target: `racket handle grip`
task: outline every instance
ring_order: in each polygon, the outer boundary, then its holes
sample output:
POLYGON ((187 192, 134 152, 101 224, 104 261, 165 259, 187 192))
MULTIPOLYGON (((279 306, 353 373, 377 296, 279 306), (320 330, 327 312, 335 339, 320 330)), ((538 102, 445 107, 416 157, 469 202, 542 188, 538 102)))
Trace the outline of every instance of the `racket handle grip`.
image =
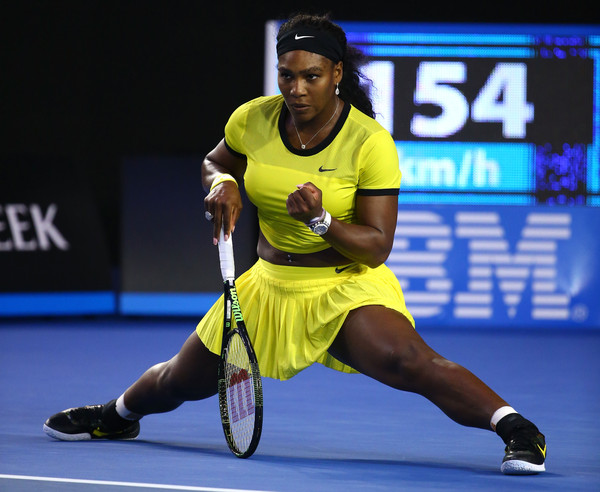
POLYGON ((235 269, 233 249, 232 234, 230 234, 226 242, 224 236, 224 229, 221 227, 218 244, 221 272, 224 281, 228 280, 233 281, 235 277, 235 269))

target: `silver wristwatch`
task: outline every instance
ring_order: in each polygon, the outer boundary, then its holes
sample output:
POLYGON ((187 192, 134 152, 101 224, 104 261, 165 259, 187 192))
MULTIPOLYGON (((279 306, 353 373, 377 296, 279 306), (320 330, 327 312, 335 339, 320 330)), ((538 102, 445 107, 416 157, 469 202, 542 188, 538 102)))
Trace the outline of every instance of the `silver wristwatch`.
POLYGON ((316 234, 320 236, 324 235, 328 230, 331 224, 331 214, 325 210, 323 216, 314 222, 307 224, 311 231, 316 234))

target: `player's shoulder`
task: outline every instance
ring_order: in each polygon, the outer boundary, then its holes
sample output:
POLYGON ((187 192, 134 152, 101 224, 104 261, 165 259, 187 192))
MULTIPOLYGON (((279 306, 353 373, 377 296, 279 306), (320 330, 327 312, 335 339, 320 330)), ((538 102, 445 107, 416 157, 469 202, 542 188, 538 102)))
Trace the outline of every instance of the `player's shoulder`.
POLYGON ((229 121, 230 124, 238 124, 247 125, 251 122, 260 125, 261 122, 270 122, 277 117, 281 109, 283 99, 280 94, 275 96, 261 96, 250 100, 242 104, 235 109, 231 115, 229 121))
POLYGON ((368 142, 372 145, 378 145, 382 143, 390 144, 388 142, 394 142, 389 132, 377 121, 373 118, 367 115, 355 107, 351 106, 346 122, 349 126, 349 130, 355 140, 362 142, 363 144, 368 142))
POLYGON ((359 128, 361 128, 365 131, 372 134, 382 132, 387 132, 387 130, 375 119, 369 116, 352 105, 348 114, 348 121, 353 125, 359 128))
POLYGON ((272 95, 270 96, 260 96, 250 100, 246 102, 239 106, 238 110, 251 111, 256 110, 267 111, 275 109, 280 109, 283 99, 283 95, 272 95))

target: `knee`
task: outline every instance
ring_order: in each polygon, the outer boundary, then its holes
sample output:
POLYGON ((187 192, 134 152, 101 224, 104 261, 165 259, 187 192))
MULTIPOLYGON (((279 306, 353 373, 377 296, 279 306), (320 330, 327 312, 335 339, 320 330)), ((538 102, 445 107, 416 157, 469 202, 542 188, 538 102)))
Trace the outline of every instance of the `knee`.
POLYGON ((431 376, 431 372, 435 370, 435 366, 446 360, 434 352, 430 347, 420 340, 412 340, 395 347, 389 347, 387 352, 383 358, 384 372, 390 376, 389 384, 395 388, 407 391, 419 391, 427 378, 431 376))
POLYGON ((190 371, 181 371, 174 359, 158 365, 160 366, 157 383, 162 393, 166 395, 170 399, 183 402, 199 400, 207 397, 216 392, 216 377, 215 375, 214 391, 205 384, 204 379, 199 375, 192 374, 190 371))

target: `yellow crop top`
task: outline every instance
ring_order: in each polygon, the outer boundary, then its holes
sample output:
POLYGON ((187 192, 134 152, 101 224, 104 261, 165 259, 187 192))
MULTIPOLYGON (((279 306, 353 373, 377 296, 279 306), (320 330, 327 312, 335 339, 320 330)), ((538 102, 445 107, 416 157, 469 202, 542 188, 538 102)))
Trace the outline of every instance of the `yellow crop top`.
POLYGON ((337 219, 350 223, 356 222, 355 199, 356 194, 385 195, 398 195, 401 177, 396 147, 391 135, 376 121, 347 103, 336 125, 328 137, 316 147, 305 150, 295 149, 288 140, 284 125, 287 109, 281 95, 257 98, 244 104, 234 111, 225 127, 225 143, 230 152, 247 157, 247 167, 244 178, 245 188, 249 199, 257 208, 260 228, 269 243, 280 250, 295 253, 311 253, 325 249, 330 246, 320 237, 313 233, 302 223, 289 216, 286 207, 287 196, 296 189, 296 185, 310 181, 322 191, 323 206, 337 219))

